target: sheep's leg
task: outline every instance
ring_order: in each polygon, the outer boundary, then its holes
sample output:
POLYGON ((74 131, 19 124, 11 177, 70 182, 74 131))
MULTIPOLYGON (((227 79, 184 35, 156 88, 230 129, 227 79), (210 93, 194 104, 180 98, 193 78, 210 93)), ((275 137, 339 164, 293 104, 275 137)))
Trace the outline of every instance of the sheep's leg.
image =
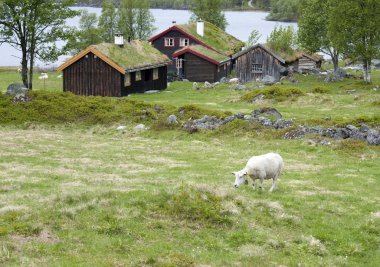
POLYGON ((272 191, 277 189, 277 187, 278 175, 276 175, 273 179, 273 183, 271 188, 270 188, 269 192, 273 192, 272 191))
POLYGON ((260 180, 259 184, 259 188, 263 191, 264 191, 263 184, 264 180, 266 176, 266 174, 261 172, 259 176, 260 180))
POLYGON ((251 176, 250 176, 252 180, 252 187, 255 191, 255 177, 251 176))

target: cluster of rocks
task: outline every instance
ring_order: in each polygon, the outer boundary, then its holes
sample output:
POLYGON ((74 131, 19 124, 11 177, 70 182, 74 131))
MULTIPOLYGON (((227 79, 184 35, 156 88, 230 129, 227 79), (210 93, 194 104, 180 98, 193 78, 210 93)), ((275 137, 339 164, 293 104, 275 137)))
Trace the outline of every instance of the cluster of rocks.
POLYGON ((13 83, 9 85, 5 94, 13 97, 13 101, 14 103, 21 102, 25 102, 29 101, 29 99, 27 95, 28 89, 23 84, 19 83, 13 83))
POLYGON ((249 115, 245 115, 240 113, 221 119, 214 116, 209 116, 207 115, 200 119, 192 120, 187 122, 183 127, 183 128, 190 133, 198 132, 197 131, 202 129, 213 130, 223 125, 231 122, 238 119, 242 120, 253 121, 258 123, 268 128, 281 129, 290 127, 294 124, 292 120, 283 120, 281 114, 276 110, 272 108, 264 108, 262 109, 256 110, 249 115), (264 117, 267 115, 274 115, 276 119, 272 121, 270 118, 264 117))
POLYGON ((333 139, 347 139, 349 138, 359 140, 365 140, 371 145, 380 145, 380 130, 372 129, 366 125, 363 125, 359 128, 352 125, 348 125, 344 127, 331 128, 311 127, 305 127, 303 126, 288 132, 284 136, 285 139, 300 139, 304 138, 308 134, 316 134, 325 137, 333 139))
POLYGON ((330 70, 325 73, 320 73, 325 75, 326 76, 324 80, 326 82, 333 82, 342 81, 346 78, 350 77, 350 76, 347 72, 342 69, 335 70, 337 71, 330 70))
POLYGON ((246 89, 246 86, 239 83, 239 79, 237 78, 227 79, 229 78, 223 77, 222 77, 219 82, 217 82, 211 83, 207 81, 202 85, 196 82, 193 83, 193 89, 199 90, 204 88, 208 89, 213 88, 220 84, 232 84, 232 89, 241 90, 246 89))
MULTIPOLYGON (((235 120, 245 120, 259 123, 260 124, 265 127, 275 129, 286 129, 291 127, 294 125, 293 120, 284 120, 280 112, 273 108, 268 107, 266 108, 258 109, 247 115, 239 113, 232 116, 221 119, 214 116, 209 116, 207 115, 200 119, 191 120, 183 125, 183 129, 190 133, 193 133, 204 129, 209 130, 213 130, 223 125, 231 122, 235 120), (269 115, 273 118, 268 118, 269 115)), ((349 138, 359 140, 366 140, 371 145, 380 145, 380 130, 372 129, 368 125, 363 125, 359 128, 353 125, 348 125, 344 127, 329 128, 300 126, 285 133, 283 137, 285 139, 302 139, 311 134, 333 139, 347 139, 349 138)), ((168 117, 168 122, 177 124, 178 122, 177 118, 174 114, 168 117)), ((320 143, 323 145, 327 145, 331 143, 323 139, 320 143)))

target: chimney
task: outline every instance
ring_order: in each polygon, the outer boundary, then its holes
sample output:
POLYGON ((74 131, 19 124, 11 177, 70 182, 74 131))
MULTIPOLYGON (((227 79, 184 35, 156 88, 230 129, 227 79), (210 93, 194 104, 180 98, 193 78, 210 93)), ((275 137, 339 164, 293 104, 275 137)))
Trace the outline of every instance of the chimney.
POLYGON ((116 33, 115 36, 115 45, 119 45, 117 46, 122 47, 124 46, 124 39, 122 34, 120 33, 116 33))
POLYGON ((203 37, 204 35, 204 22, 202 21, 197 21, 197 27, 196 31, 197 29, 197 34, 203 37))

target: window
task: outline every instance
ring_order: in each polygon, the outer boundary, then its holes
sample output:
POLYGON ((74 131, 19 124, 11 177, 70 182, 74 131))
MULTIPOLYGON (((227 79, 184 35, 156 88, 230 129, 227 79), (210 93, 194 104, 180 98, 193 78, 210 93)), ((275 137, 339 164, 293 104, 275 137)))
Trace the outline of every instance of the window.
POLYGON ((153 71, 153 79, 155 80, 159 79, 159 73, 158 68, 155 68, 153 71))
POLYGON ((137 71, 135 75, 136 75, 135 78, 136 81, 141 81, 141 71, 137 71))
POLYGON ((174 47, 174 38, 165 38, 164 41, 164 46, 167 47, 174 47))
POLYGON ((255 73, 261 73, 263 72, 262 68, 262 64, 253 63, 252 66, 252 72, 255 73))
POLYGON ((189 45, 189 39, 187 38, 181 38, 180 41, 180 47, 190 46, 189 45))
POLYGON ((124 86, 126 87, 131 85, 130 74, 131 73, 127 73, 125 76, 124 82, 124 86))

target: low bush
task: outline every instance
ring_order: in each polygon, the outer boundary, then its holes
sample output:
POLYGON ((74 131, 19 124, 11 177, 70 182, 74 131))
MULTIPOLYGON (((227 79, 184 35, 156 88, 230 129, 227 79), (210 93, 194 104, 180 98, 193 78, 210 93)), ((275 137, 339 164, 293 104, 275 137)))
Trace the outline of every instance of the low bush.
POLYGON ((250 92, 242 96, 241 99, 243 101, 252 102, 253 99, 261 94, 265 96, 266 99, 273 99, 280 102, 280 101, 284 101, 288 99, 294 99, 305 94, 304 93, 303 91, 297 88, 282 88, 277 86, 273 86, 267 88, 250 92))
POLYGON ((168 214, 181 220, 186 220, 192 222, 215 226, 225 226, 231 225, 232 221, 227 214, 223 213, 222 202, 222 198, 209 192, 202 192, 192 188, 189 189, 182 187, 174 194, 168 196, 168 199, 160 207, 163 211, 163 212, 168 214))
POLYGON ((330 89, 326 87, 316 86, 318 87, 313 88, 312 91, 313 93, 326 94, 331 92, 331 89, 330 89))
POLYGON ((149 121, 157 119, 159 115, 156 109, 161 112, 164 108, 157 108, 153 105, 126 99, 86 96, 78 96, 71 93, 56 93, 44 91, 33 91, 28 94, 30 101, 26 102, 13 102, 11 97, 0 94, 0 112, 2 115, 0 118, 0 123, 17 124, 23 124, 27 122, 33 122, 50 124, 67 123, 100 124, 109 124, 117 122, 130 121, 137 122, 142 120, 149 121))

